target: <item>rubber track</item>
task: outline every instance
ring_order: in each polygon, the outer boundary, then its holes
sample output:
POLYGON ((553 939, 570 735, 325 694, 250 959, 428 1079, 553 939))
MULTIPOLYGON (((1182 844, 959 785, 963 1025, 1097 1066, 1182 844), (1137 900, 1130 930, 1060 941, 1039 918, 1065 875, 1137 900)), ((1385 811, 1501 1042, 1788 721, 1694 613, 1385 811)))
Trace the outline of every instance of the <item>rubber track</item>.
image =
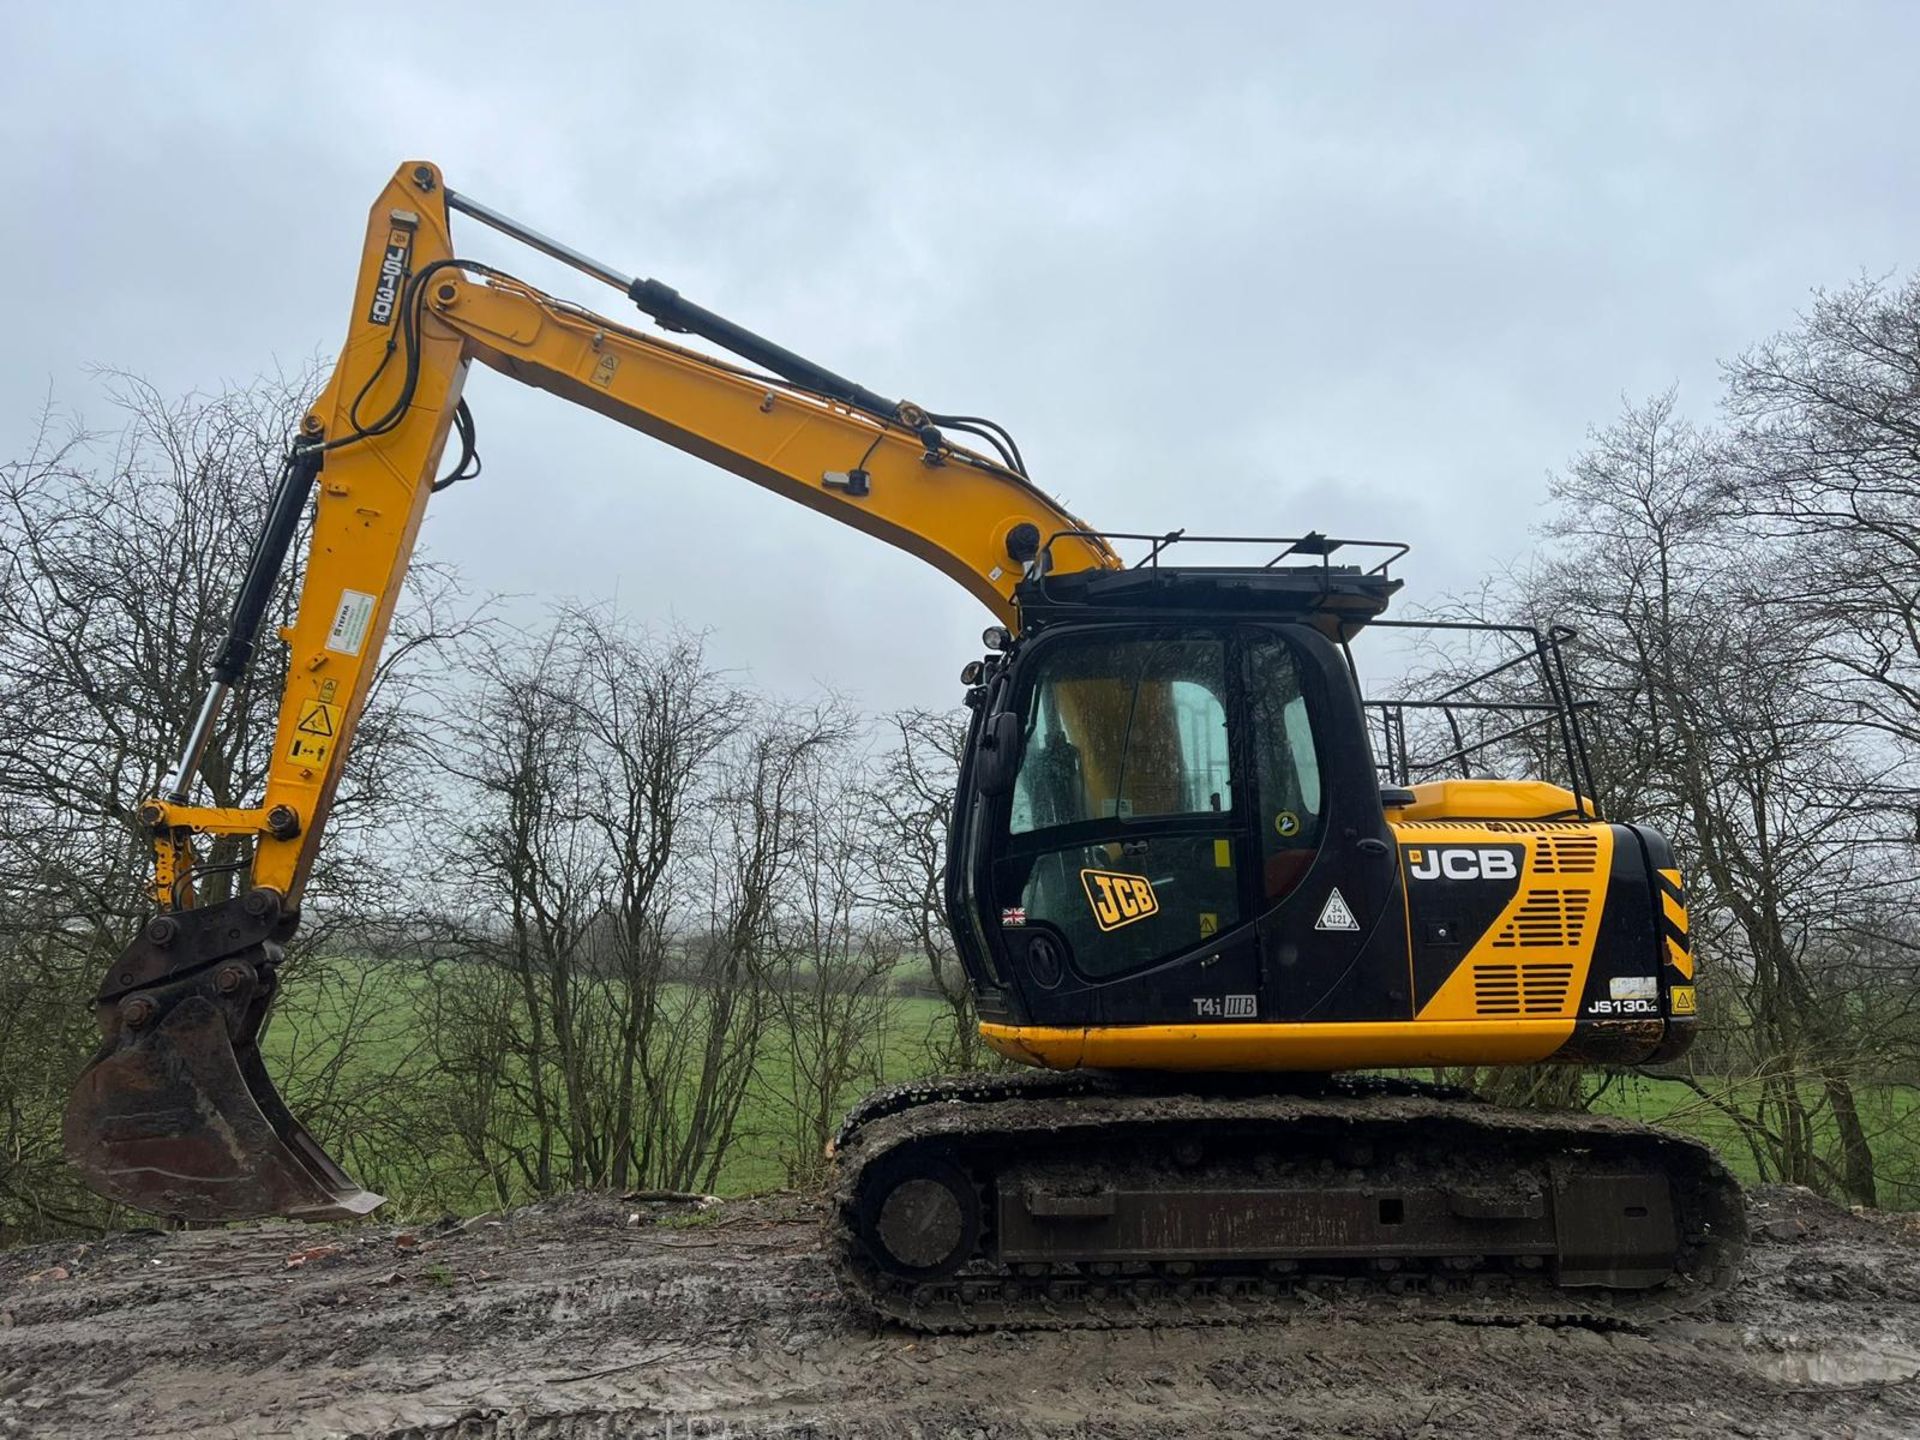
POLYGON ((920 1081, 871 1095, 846 1119, 837 1142, 835 1271, 848 1295, 886 1318, 923 1331, 1207 1324, 1340 1313, 1498 1323, 1535 1322, 1635 1326, 1698 1310, 1733 1283, 1746 1233, 1739 1187, 1710 1148, 1695 1140, 1613 1117, 1503 1109, 1416 1082, 1366 1077, 1306 1077, 1300 1093, 1223 1094, 1159 1088, 1146 1076, 1029 1073, 920 1081), (1129 1130, 1142 1137, 1170 1126, 1319 1123, 1332 1121, 1375 1142, 1413 1137, 1435 1124, 1467 1125, 1480 1139, 1477 1158, 1490 1165, 1534 1163, 1543 1152, 1579 1151, 1597 1143, 1615 1155, 1627 1153, 1675 1180, 1684 1237, 1680 1277, 1652 1291, 1561 1290, 1545 1277, 1486 1272, 1450 1277, 1383 1275, 1277 1279, 1259 1273, 1089 1278, 966 1274, 938 1282, 910 1283, 886 1275, 873 1264, 857 1237, 856 1200, 862 1175, 874 1161, 928 1143, 949 1150, 957 1141, 1042 1156, 1077 1141, 1096 1141, 1116 1154, 1124 1154, 1129 1130))

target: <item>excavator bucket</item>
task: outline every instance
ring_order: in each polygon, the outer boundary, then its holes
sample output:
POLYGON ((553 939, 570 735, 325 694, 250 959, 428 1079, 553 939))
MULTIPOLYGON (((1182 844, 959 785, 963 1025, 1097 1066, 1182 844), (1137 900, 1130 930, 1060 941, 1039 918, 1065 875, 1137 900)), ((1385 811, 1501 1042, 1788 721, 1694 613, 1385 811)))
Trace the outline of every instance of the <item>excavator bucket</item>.
POLYGON ((264 936, 278 912, 246 913, 257 892, 240 901, 159 917, 113 966, 95 1004, 104 1043, 80 1077, 69 1100, 63 1134, 66 1156, 96 1193, 137 1209, 189 1221, 218 1221, 280 1216, 311 1221, 347 1219, 366 1214, 383 1200, 355 1184, 291 1115, 265 1071, 257 1043, 275 989, 281 949, 264 936))

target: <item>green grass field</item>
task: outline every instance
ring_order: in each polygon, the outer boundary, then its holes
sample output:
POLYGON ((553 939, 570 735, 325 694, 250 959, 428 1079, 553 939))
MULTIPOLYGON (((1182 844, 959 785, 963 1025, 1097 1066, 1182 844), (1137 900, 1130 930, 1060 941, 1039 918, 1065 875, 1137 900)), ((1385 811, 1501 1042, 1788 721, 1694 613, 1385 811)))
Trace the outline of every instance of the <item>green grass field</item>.
MULTIPOLYGON (((340 1067, 339 1090, 377 1086, 386 1076, 420 1068, 419 1039, 428 1009, 424 982, 390 966, 362 966, 333 962, 325 986, 297 988, 265 1038, 265 1053, 275 1077, 314 1072, 327 1054, 327 1036, 357 1023, 362 1026, 351 1064, 340 1067)), ((780 1097, 788 1092, 793 1060, 780 1043, 767 1043, 758 1056, 755 1085, 743 1106, 735 1138, 715 1187, 727 1195, 781 1188, 790 1178, 786 1160, 794 1144, 780 1097)), ((1623 1074, 1604 1087, 1593 1108, 1698 1136, 1714 1145, 1733 1171, 1748 1183, 1766 1178, 1732 1117, 1679 1082, 1623 1074)), ((1920 1210, 1920 1092, 1911 1087, 1863 1087, 1858 1098, 1876 1158, 1883 1207, 1920 1210)), ((869 1089, 934 1070, 929 1040, 947 1021, 945 1008, 935 1000, 900 997, 888 1005, 884 1031, 870 1048, 878 1071, 849 1086, 838 1102, 844 1108, 869 1089)), ((428 1177, 456 1168, 415 1153, 409 1165, 389 1165, 361 1144, 359 1165, 374 1172, 357 1177, 376 1188, 385 1186, 402 1209, 485 1209, 498 1202, 490 1187, 462 1187, 428 1177)), ((1706 1082, 1709 1092, 1748 1113, 1752 1098, 1726 1082, 1706 1082)), ((1821 1106, 1812 1115, 1823 1152, 1836 1150, 1831 1115, 1821 1106)))
MULTIPOLYGON (((352 1052, 322 1095, 362 1092, 394 1077, 397 1095, 404 1095, 407 1079, 423 1070, 422 1030, 431 1012, 426 980, 410 967, 388 964, 359 964, 335 959, 291 985, 261 1043, 267 1066, 299 1115, 302 1095, 317 1090, 314 1080, 338 1048, 332 1037, 353 1033, 352 1052)), ((754 1064, 755 1077, 714 1188, 724 1194, 747 1194, 782 1188, 789 1180, 790 1110, 783 1102, 792 1085, 793 1055, 776 1035, 762 1044, 754 1064)), ((928 1073, 934 1067, 930 1040, 936 1027, 950 1023, 945 1005, 935 999, 902 996, 887 1002, 883 1031, 867 1046, 872 1071, 838 1098, 836 1114, 871 1089, 928 1073)), ((403 1210, 486 1209, 498 1202, 490 1186, 464 1187, 439 1178, 422 1184, 419 1176, 456 1170, 459 1157, 451 1140, 442 1154, 411 1155, 405 1165, 389 1164, 362 1139, 355 1162, 340 1156, 361 1182, 382 1191, 403 1210)), ((664 1004, 672 1011, 690 998, 684 987, 667 986, 664 1004)), ((309 1120, 331 1148, 343 1145, 340 1134, 327 1135, 319 1115, 309 1120)))
MULTIPOLYGON (((1681 1082, 1625 1074, 1602 1094, 1594 1108, 1698 1136, 1714 1146, 1732 1171, 1749 1184, 1765 1178, 1736 1121, 1681 1082)), ((1905 1086, 1865 1086, 1856 1095, 1864 1127, 1875 1155, 1881 1206, 1892 1209, 1920 1209, 1920 1090, 1905 1086)), ((1754 1095, 1736 1082, 1703 1081, 1704 1086, 1718 1098, 1729 1100, 1743 1113, 1752 1113, 1754 1095)), ((1831 1158, 1839 1147, 1832 1114, 1822 1106, 1812 1116, 1821 1153, 1831 1158)))

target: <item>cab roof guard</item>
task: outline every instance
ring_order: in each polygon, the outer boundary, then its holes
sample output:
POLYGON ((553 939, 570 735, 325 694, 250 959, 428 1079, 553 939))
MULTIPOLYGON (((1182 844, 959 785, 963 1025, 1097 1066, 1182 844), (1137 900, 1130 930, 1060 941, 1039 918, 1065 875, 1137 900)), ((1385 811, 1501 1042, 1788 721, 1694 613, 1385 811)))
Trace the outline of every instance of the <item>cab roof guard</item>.
POLYGON ((1282 547, 1258 567, 1226 567, 1272 569, 1292 557, 1319 557, 1319 569, 1388 578, 1390 566, 1411 551, 1406 542, 1330 537, 1314 530, 1298 536, 1279 537, 1255 535, 1191 535, 1184 528, 1158 533, 1084 529, 1058 531, 1048 537, 1034 563, 1042 575, 1051 573, 1051 548, 1058 540, 1077 539, 1109 542, 1122 541, 1146 542, 1150 550, 1130 568, 1160 568, 1161 557, 1180 544, 1215 545, 1227 544, 1250 547, 1282 547), (1330 556, 1344 548, 1389 552, 1370 567, 1332 566, 1330 556))
POLYGON ((1404 787, 1429 778, 1473 778, 1473 758, 1505 746, 1523 752, 1544 779, 1565 785, 1574 795, 1577 813, 1596 801, 1590 756, 1580 718, 1600 702, 1575 698, 1564 651, 1578 636, 1570 626, 1409 619, 1373 621, 1377 626, 1418 632, 1505 637, 1516 653, 1462 679, 1445 676, 1440 692, 1364 700, 1365 709, 1378 721, 1384 759, 1376 762, 1386 785, 1404 787), (1409 738, 1409 713, 1414 717, 1413 738, 1409 738))
POLYGON ((1402 542, 1333 538, 1319 532, 1287 537, 1074 530, 1055 531, 1033 554, 1015 596, 1025 625, 1203 611, 1212 618, 1280 614, 1308 621, 1336 642, 1344 642, 1383 613, 1402 583, 1389 568, 1412 548, 1402 542), (1118 541, 1147 545, 1147 551, 1125 569, 1054 570, 1051 547, 1068 539, 1119 550, 1118 541), (1258 547, 1272 553, 1253 564, 1163 564, 1175 545, 1258 547), (1335 553, 1347 548, 1372 552, 1369 566, 1332 563, 1335 553))

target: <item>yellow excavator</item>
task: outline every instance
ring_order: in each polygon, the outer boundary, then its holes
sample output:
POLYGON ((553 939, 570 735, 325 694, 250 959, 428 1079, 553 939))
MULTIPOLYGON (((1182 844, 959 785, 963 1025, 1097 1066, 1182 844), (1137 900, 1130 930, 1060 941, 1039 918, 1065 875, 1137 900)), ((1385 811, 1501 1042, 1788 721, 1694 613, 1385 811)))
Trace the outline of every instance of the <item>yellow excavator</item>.
POLYGON ((665 284, 620 273, 447 186, 433 164, 402 165, 372 207, 344 352, 287 458, 194 723, 159 793, 140 812, 155 841, 154 916, 104 976, 94 1005, 104 1039, 71 1095, 65 1151, 96 1192, 141 1210, 191 1220, 359 1217, 380 1203, 329 1158, 280 1101, 258 1049, 287 944, 430 496, 474 471, 474 429, 461 389, 473 361, 601 413, 920 557, 977 596, 996 619, 962 677, 971 718, 949 842, 946 904, 988 1045, 1023 1069, 912 1082, 865 1098, 835 1141, 835 1254, 848 1292, 880 1313, 926 1329, 1127 1322, 1287 1308, 1335 1294, 1361 1303, 1494 1318, 1668 1314, 1729 1283, 1745 1237, 1740 1189, 1704 1145, 1614 1118, 1505 1110, 1404 1076, 1417 1067, 1664 1061, 1688 1047, 1697 1019, 1685 897, 1668 844, 1649 828, 1600 820, 1559 630, 1481 626, 1512 647, 1488 701, 1463 683, 1425 701, 1362 699, 1350 645, 1385 620, 1401 546, 1306 535, 1272 540, 1254 561, 1203 536, 1100 533, 1036 488, 1002 427, 881 396, 686 300, 665 284), (226 696, 247 670, 283 561, 311 521, 266 791, 252 809, 194 804, 196 773, 226 696), (457 255, 452 215, 480 222, 619 290, 665 330, 698 336, 736 359, 667 342, 457 255), (250 841, 250 882, 229 900, 197 901, 197 841, 214 835, 250 841), (1479 779, 1475 763, 1528 742, 1553 779, 1479 779), (1441 755, 1413 756, 1408 735, 1451 737, 1441 755), (1509 680, 1536 676, 1539 698, 1515 700, 1509 680))

